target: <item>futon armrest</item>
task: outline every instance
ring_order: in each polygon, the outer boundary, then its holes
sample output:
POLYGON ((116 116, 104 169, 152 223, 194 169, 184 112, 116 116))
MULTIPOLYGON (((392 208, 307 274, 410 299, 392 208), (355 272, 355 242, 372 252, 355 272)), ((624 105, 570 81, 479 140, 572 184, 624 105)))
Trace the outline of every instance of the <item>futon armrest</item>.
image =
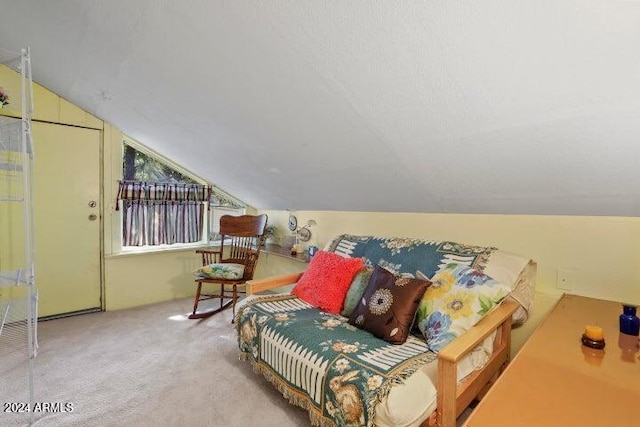
POLYGON ((303 273, 301 272, 286 275, 278 276, 262 279, 251 280, 246 283, 246 289, 247 295, 253 294, 267 290, 287 285, 294 284, 299 280, 303 273))
POLYGON ((438 354, 437 403, 437 426, 442 427, 456 427, 456 419, 472 400, 480 396, 500 374, 510 360, 510 345, 511 323, 512 315, 520 305, 514 300, 508 297, 494 310, 482 319, 479 323, 457 338, 441 350, 438 354), (490 335, 493 331, 497 331, 494 341, 493 352, 485 366, 472 374, 459 385, 457 376, 457 363, 481 343, 484 339, 490 335))
POLYGON ((439 359, 454 363, 458 361, 480 344, 481 342, 501 325, 507 319, 516 311, 519 305, 516 301, 508 298, 501 303, 498 307, 487 315, 477 324, 442 349, 438 354, 439 359))

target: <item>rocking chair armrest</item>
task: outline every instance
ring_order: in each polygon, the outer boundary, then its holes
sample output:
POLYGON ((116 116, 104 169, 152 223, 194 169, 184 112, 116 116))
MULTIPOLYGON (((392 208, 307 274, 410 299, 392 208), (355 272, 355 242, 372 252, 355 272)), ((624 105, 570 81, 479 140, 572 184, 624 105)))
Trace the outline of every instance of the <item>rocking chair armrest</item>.
POLYGON ((210 259, 210 263, 216 263, 221 262, 222 253, 222 249, 214 250, 205 249, 201 249, 199 250, 195 250, 196 254, 200 254, 202 256, 203 264, 203 265, 207 265, 208 263, 204 260, 209 259, 210 259))
POLYGON ((294 284, 299 280, 303 273, 302 272, 285 275, 272 277, 263 279, 251 280, 246 283, 246 289, 247 295, 255 294, 256 293, 267 290, 287 285, 294 284))
POLYGON ((220 254, 222 253, 221 250, 214 250, 204 249, 195 250, 197 254, 220 254))

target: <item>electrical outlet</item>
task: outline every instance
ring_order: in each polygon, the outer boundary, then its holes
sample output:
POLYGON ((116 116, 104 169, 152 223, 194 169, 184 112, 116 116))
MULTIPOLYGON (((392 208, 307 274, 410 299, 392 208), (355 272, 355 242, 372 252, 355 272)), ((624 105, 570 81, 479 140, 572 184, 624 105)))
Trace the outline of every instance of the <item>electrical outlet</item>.
POLYGON ((572 290, 573 282, 573 275, 571 271, 566 269, 557 269, 556 287, 559 289, 566 290, 572 290))

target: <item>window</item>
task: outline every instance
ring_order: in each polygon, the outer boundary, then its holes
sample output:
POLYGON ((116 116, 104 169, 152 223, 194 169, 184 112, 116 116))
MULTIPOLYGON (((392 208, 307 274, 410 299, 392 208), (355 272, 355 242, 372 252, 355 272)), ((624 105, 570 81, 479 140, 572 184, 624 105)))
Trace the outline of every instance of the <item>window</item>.
POLYGON ((218 188, 208 185, 192 176, 185 170, 134 142, 126 139, 123 144, 123 179, 119 186, 117 210, 122 206, 122 244, 124 248, 169 245, 205 243, 207 239, 215 240, 219 227, 220 216, 227 214, 240 215, 245 213, 246 207, 243 203, 218 188))
POLYGON ((197 184, 199 183, 149 155, 124 142, 123 167, 123 176, 125 181, 172 183, 197 184))
POLYGON ((208 230, 209 230, 208 236, 210 241, 214 241, 219 239, 219 229, 220 217, 224 215, 242 215, 246 213, 246 206, 228 195, 220 191, 217 188, 212 191, 211 198, 209 202, 208 230))
POLYGON ((209 217, 209 240, 212 241, 220 240, 219 231, 220 218, 224 215, 241 215, 245 213, 245 209, 243 207, 223 206, 217 206, 212 203, 210 208, 209 217))
POLYGON ((212 190, 210 186, 198 182, 148 154, 125 142, 123 156, 123 179, 120 183, 118 198, 122 205, 122 231, 123 247, 156 246, 202 242, 205 235, 206 209, 212 190))

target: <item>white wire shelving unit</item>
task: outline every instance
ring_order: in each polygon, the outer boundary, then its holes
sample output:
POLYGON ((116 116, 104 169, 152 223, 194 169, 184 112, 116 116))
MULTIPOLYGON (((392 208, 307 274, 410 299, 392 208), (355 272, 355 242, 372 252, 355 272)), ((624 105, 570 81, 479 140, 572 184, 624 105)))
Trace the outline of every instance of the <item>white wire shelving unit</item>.
MULTIPOLYGON (((33 220, 33 146, 31 130, 33 103, 30 50, 27 48, 18 53, 0 49, 1 76, 13 81, 13 91, 18 93, 11 93, 11 105, 19 103, 19 111, 12 110, 6 114, 0 111, 0 401, 3 405, 16 404, 12 407, 1 407, 10 411, 0 413, 0 425, 24 425, 33 423, 34 385, 34 361, 37 351, 37 303, 38 293, 35 281, 35 266, 33 220), (14 83, 19 81, 19 87, 14 83)), ((8 83, 0 80, 0 87, 8 83)))

